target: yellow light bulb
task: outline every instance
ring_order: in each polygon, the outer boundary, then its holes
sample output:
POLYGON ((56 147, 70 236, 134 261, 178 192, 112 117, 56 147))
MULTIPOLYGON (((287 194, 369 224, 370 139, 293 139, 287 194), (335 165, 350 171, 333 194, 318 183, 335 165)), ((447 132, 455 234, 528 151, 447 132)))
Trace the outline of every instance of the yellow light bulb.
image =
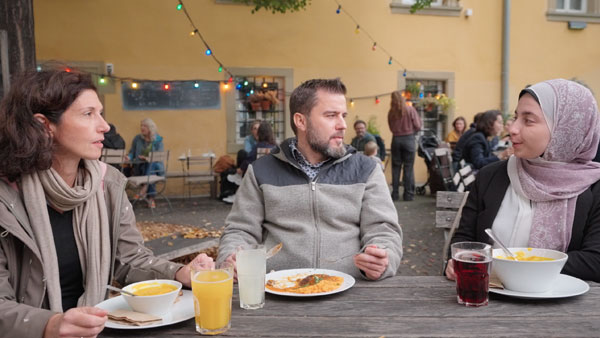
POLYGON ((134 82, 131 84, 131 86, 133 89, 137 89, 138 87, 138 83, 134 82))

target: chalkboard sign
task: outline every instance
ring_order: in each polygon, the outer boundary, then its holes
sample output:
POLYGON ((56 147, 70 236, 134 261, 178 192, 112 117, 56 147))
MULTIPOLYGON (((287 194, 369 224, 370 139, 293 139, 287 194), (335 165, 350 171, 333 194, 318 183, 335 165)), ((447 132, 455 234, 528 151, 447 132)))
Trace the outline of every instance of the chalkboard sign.
POLYGON ((186 109, 220 109, 221 105, 219 83, 214 81, 185 81, 171 82, 141 81, 137 83, 137 88, 132 88, 132 82, 122 82, 122 88, 123 108, 126 110, 163 110, 186 109))

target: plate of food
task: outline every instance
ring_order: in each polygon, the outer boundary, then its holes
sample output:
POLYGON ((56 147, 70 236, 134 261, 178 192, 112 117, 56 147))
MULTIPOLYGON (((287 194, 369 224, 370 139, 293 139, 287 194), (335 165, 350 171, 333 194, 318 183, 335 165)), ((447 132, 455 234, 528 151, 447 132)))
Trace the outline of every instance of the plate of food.
POLYGON ((322 296, 342 292, 352 287, 355 283, 355 279, 351 276, 345 273, 333 270, 325 269, 318 269, 294 269, 275 271, 271 272, 266 275, 265 291, 272 294, 297 297, 307 297, 322 296))
POLYGON ((167 313, 159 316, 134 312, 122 295, 108 299, 96 305, 96 307, 109 311, 109 320, 106 322, 105 327, 115 329, 144 329, 165 326, 181 322, 189 319, 195 316, 192 290, 181 290, 182 294, 178 298, 167 313))

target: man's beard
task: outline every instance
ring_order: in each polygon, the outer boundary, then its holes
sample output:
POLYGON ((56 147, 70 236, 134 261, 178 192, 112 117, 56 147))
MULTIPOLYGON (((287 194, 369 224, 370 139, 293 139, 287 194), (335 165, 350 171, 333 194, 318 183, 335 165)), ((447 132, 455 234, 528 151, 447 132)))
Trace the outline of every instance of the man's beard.
POLYGON ((312 150, 321 154, 328 158, 338 159, 342 157, 346 154, 346 148, 343 143, 338 147, 329 147, 329 137, 325 140, 320 139, 318 135, 314 131, 311 124, 310 119, 308 119, 307 132, 307 141, 312 150))

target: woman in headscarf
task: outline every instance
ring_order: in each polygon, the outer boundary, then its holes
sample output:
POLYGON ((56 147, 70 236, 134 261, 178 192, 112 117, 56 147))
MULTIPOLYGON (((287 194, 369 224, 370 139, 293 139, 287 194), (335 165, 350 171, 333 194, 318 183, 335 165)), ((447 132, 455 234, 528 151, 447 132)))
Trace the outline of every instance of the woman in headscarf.
MULTIPOLYGON (((600 121, 597 103, 588 89, 572 81, 557 79, 539 83, 521 91, 515 114, 515 120, 509 130, 515 153, 506 161, 502 161, 489 165, 480 171, 463 210, 461 222, 451 242, 470 241, 492 242, 483 231, 491 227, 501 240, 510 247, 525 247, 546 248, 568 253, 568 258, 562 273, 586 280, 600 282, 600 183, 600 164, 591 161, 596 153, 600 136, 600 121)), ((447 278, 455 279, 452 259, 446 269, 447 278)))
MULTIPOLYGON (((118 170, 99 161, 104 135, 110 128, 101 115, 103 109, 90 75, 81 73, 71 68, 68 73, 64 69, 31 71, 15 78, 12 87, 0 104, 0 337, 94 337, 102 330, 107 319, 107 311, 93 307, 107 297, 106 285, 115 282, 123 285, 142 280, 161 278, 177 280, 190 287, 190 267, 157 258, 143 246, 143 240, 136 228, 135 214, 124 192, 126 179, 118 170)), ((213 265, 212 260, 205 255, 200 255, 190 264, 213 265)))

